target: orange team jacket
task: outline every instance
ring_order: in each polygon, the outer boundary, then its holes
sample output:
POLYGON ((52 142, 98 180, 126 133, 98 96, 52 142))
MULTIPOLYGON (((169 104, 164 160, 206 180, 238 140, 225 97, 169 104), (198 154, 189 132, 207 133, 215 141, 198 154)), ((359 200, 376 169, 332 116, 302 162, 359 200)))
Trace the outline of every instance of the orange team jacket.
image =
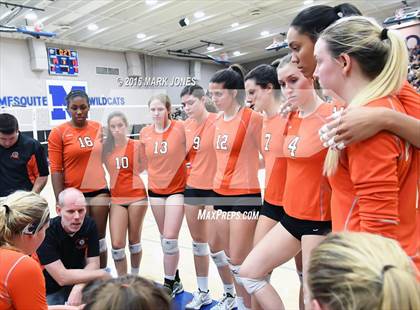
POLYGON ((30 257, 14 250, 2 248, 0 251, 0 309, 5 310, 9 310, 43 309, 47 310, 46 290, 44 277, 39 263, 30 257))
POLYGON ((144 148, 147 161, 148 183, 148 188, 155 193, 165 195, 183 192, 186 184, 186 169, 185 160, 186 152, 185 131, 183 122, 172 120, 169 128, 163 133, 157 133, 154 128, 154 125, 149 125, 143 128, 140 133, 140 140, 144 148))
POLYGON ((64 173, 64 184, 65 188, 72 187, 76 188, 85 193, 94 191, 107 187, 105 174, 102 163, 102 131, 100 123, 93 121, 87 121, 87 125, 82 128, 73 127, 69 122, 60 125, 52 129, 48 139, 48 150, 51 169, 51 173, 60 172, 64 173))
POLYGON ((215 130, 215 122, 217 118, 217 114, 213 113, 209 113, 208 117, 202 124, 198 124, 194 119, 187 119, 184 124, 185 126, 186 144, 187 156, 187 186, 198 189, 211 190, 213 186, 214 177, 216 170, 215 151, 213 146, 213 142, 215 130))
MULTIPOLYGON (((338 231, 346 229, 353 231, 362 231, 381 235, 398 240, 403 248, 409 256, 415 256, 417 244, 416 225, 415 221, 416 215, 416 194, 417 172, 411 166, 413 159, 413 148, 407 143, 398 137, 384 131, 367 140, 349 145, 341 154, 337 172, 329 179, 333 190, 331 206, 332 210, 333 230, 338 231)), ((394 96, 389 96, 372 101, 366 105, 370 107, 386 107, 397 111, 404 112, 401 102, 394 96)))
POLYGON ((299 117, 298 113, 291 113, 289 116, 289 121, 286 128, 283 150, 287 163, 287 175, 283 199, 285 212, 290 216, 303 220, 320 221, 331 221, 331 216, 330 204, 331 196, 331 188, 327 179, 323 174, 323 168, 325 157, 328 151, 322 145, 318 132, 319 128, 328 122, 327 117, 331 115, 336 108, 335 104, 325 103, 321 103, 314 112, 304 118, 299 117))
POLYGON ((135 140, 129 139, 126 145, 122 146, 115 146, 113 151, 106 155, 105 164, 110 177, 110 186, 112 203, 117 204, 126 204, 144 199, 147 196, 146 193, 144 184, 140 177, 140 173, 145 169, 146 161, 143 151, 142 153, 142 146, 139 140, 135 140))
POLYGON ((279 114, 269 118, 264 117, 262 130, 260 151, 264 158, 265 170, 265 185, 264 200, 271 204, 278 206, 283 206, 283 195, 286 177, 286 160, 282 154, 284 139, 284 132, 286 123, 286 119, 279 114))
POLYGON ((262 115, 248 108, 242 108, 233 119, 226 122, 221 114, 216 121, 215 135, 213 144, 215 148, 217 165, 215 179, 213 185, 213 190, 222 195, 239 195, 259 193, 260 187, 257 175, 259 167, 259 152, 262 124, 262 115))

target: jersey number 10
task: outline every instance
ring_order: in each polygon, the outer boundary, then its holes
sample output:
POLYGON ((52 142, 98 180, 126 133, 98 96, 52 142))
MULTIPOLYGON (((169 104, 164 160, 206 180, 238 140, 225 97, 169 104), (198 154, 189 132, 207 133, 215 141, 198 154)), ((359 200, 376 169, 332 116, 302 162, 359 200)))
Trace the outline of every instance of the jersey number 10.
POLYGON ((117 157, 115 158, 116 162, 116 167, 118 170, 124 168, 122 169, 127 169, 129 165, 128 157, 124 156, 125 157, 117 157))

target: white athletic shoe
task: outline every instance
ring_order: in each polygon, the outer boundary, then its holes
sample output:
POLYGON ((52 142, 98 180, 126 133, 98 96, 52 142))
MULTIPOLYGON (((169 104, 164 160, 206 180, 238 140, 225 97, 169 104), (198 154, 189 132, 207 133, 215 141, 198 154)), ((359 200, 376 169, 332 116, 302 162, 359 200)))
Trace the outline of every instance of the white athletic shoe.
POLYGON ((212 299, 211 299, 209 291, 206 292, 199 290, 195 292, 193 292, 193 299, 187 304, 185 308, 188 309, 193 309, 198 310, 203 306, 208 305, 212 303, 212 299))
POLYGON ((210 308, 213 310, 230 310, 234 309, 236 305, 235 300, 235 296, 233 296, 229 293, 224 293, 223 296, 214 307, 210 308))

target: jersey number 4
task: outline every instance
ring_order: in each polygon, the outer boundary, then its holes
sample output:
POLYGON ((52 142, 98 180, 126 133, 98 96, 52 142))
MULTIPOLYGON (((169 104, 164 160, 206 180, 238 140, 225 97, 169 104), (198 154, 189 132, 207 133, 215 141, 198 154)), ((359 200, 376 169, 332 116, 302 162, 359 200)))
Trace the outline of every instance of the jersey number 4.
POLYGON ((86 137, 79 137, 78 140, 80 144, 81 149, 82 148, 91 147, 93 146, 93 142, 89 136, 84 136, 86 137))
POLYGON ((129 165, 129 162, 128 157, 124 156, 125 157, 117 157, 115 158, 116 162, 116 167, 118 170, 124 168, 122 169, 127 169, 129 165))
POLYGON ((167 141, 163 141, 159 142, 157 140, 154 144, 154 154, 166 154, 168 151, 168 143, 167 141))
POLYGON ((297 145, 300 139, 300 137, 297 137, 293 138, 290 142, 288 146, 288 149, 290 152, 291 157, 295 157, 296 155, 297 145))

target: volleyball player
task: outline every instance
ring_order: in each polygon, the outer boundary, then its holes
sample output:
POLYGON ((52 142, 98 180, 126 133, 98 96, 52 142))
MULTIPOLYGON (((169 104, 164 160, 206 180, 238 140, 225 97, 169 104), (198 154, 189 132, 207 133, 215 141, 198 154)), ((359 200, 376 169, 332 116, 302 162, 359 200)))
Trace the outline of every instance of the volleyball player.
POLYGON ((416 275, 416 271, 406 254, 395 240, 367 233, 342 232, 331 234, 314 250, 309 264, 307 284, 310 292, 310 309, 319 310, 327 308, 331 310, 354 309, 375 309, 380 310, 399 309, 414 310, 420 308, 420 287, 416 275))
POLYGON ((107 221, 109 209, 109 190, 106 182, 104 169, 102 165, 102 131, 101 124, 87 119, 90 107, 89 98, 85 92, 80 90, 71 91, 66 97, 67 109, 71 116, 71 120, 60 125, 52 129, 48 139, 48 151, 51 168, 51 172, 52 184, 56 200, 58 202, 58 196, 65 188, 73 187, 83 192, 88 204, 87 209, 89 214, 95 221, 98 229, 100 249, 100 267, 105 268, 107 264, 107 246, 105 238, 107 221))
POLYGON ((217 166, 213 189, 217 193, 218 203, 213 208, 236 216, 220 218, 216 221, 216 229, 226 234, 225 238, 229 240, 228 247, 224 249, 230 258, 230 267, 236 283, 236 291, 238 296, 236 301, 239 309, 245 309, 251 306, 250 296, 246 292, 239 279, 239 269, 242 263, 252 248, 257 215, 261 207, 261 191, 257 175, 259 167, 259 150, 262 122, 262 115, 248 108, 243 107, 244 101, 244 87, 243 76, 236 66, 216 72, 211 78, 209 88, 211 98, 221 112, 216 124, 214 144, 216 155, 217 166))
POLYGON ((112 200, 110 211, 110 228, 112 247, 112 254, 118 274, 119 276, 127 273, 127 262, 125 253, 126 237, 128 231, 129 248, 131 267, 131 274, 137 275, 139 272, 139 267, 142 254, 141 238, 141 234, 143 222, 147 209, 147 196, 143 182, 140 177, 140 173, 144 170, 146 164, 144 155, 139 141, 127 138, 128 130, 128 122, 126 116, 120 112, 114 112, 109 115, 107 122, 107 130, 106 139, 104 143, 104 161, 110 176, 111 202, 112 200))
POLYGON ((0 268, 0 309, 47 309, 46 293, 45 282, 40 265, 28 255, 33 254, 43 241, 45 236, 45 232, 48 227, 49 221, 49 210, 47 201, 36 193, 30 192, 18 191, 0 200, 0 255, 1 259, 0 268))
POLYGON ((151 97, 148 104, 153 123, 143 128, 140 133, 140 140, 144 148, 147 161, 148 183, 148 194, 153 214, 157 223, 161 238, 164 257, 164 285, 173 298, 178 293, 184 292, 177 268, 179 259, 178 237, 184 214, 184 192, 186 180, 186 172, 185 159, 186 151, 184 126, 182 122, 170 119, 171 103, 167 95, 160 94, 151 97))
MULTIPOLYGON (((335 231, 344 229, 374 233, 398 240, 408 255, 414 257, 417 251, 417 240, 415 220, 416 216, 416 191, 418 171, 414 170, 413 148, 403 140, 385 132, 381 132, 371 138, 351 145, 341 152, 330 149, 326 158, 324 170, 329 177, 333 191, 332 198, 332 211, 333 227, 335 231)), ((392 30, 384 29, 373 20, 363 17, 347 17, 338 21, 323 31, 315 46, 315 55, 318 64, 315 74, 319 79, 322 86, 335 92, 350 106, 384 107, 405 114, 404 108, 394 94, 401 89, 407 74, 408 55, 404 40, 392 30)))
MULTIPOLYGON (((261 111, 264 115, 260 151, 263 156, 265 172, 265 179, 264 200, 256 228, 254 239, 254 246, 278 223, 284 212, 282 202, 286 176, 286 160, 283 155, 283 149, 284 138, 283 134, 286 123, 285 119, 279 114, 281 102, 285 99, 281 94, 277 76, 276 69, 278 65, 278 61, 273 65, 259 65, 248 73, 245 78, 245 87, 247 98, 256 111, 261 111)), ((295 256, 296 267, 300 280, 302 279, 302 263, 301 252, 295 256)), ((300 308, 303 309, 303 293, 301 284, 300 293, 300 308)), ((259 306, 253 297, 253 309, 257 309, 259 306)))

